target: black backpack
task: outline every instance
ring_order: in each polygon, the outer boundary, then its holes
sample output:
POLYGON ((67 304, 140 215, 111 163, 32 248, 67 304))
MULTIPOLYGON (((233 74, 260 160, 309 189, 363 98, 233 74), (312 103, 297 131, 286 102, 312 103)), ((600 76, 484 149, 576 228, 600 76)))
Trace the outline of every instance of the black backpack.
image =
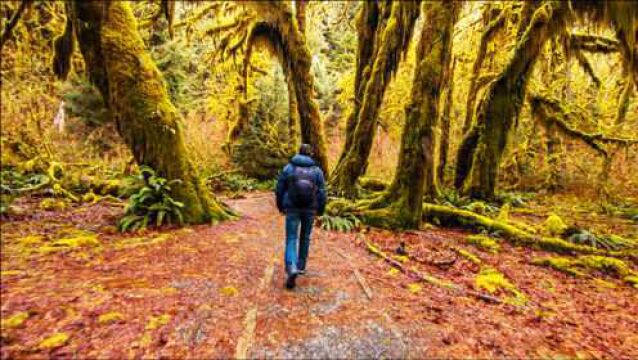
POLYGON ((292 173, 288 178, 288 193, 293 205, 297 208, 312 208, 317 206, 317 186, 315 183, 315 174, 314 167, 299 167, 292 165, 293 168, 292 173))

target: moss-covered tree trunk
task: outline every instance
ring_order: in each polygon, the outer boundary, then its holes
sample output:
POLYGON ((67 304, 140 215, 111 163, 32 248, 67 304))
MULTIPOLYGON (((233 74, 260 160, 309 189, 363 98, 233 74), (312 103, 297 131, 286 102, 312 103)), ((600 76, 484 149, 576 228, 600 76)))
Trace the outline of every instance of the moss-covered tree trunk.
MULTIPOLYGON (((466 104, 466 112, 462 130, 464 134, 470 129, 474 116, 474 112, 476 100, 479 91, 478 86, 478 80, 480 76, 483 63, 487 53, 487 47, 498 31, 500 29, 504 27, 509 10, 505 9, 500 11, 500 13, 492 20, 488 22, 481 35, 479 46, 476 57, 473 64, 468 93, 468 98, 466 104)), ((492 11, 492 10, 488 3, 488 6, 483 15, 488 20, 492 11)))
POLYGON ((445 95, 445 100, 443 109, 440 115, 441 121, 440 125, 441 135, 439 145, 439 160, 437 170, 437 175, 438 183, 440 184, 444 183, 445 177, 445 169, 447 165, 447 160, 449 149, 449 140, 451 124, 451 113, 454 102, 453 96, 454 90, 454 75, 456 64, 456 59, 454 59, 445 78, 444 84, 447 88, 445 95))
POLYGON ((247 39, 250 49, 257 37, 262 36, 269 40, 275 48, 280 47, 282 55, 282 66, 287 68, 296 97, 301 133, 302 142, 313 145, 315 152, 315 158, 326 174, 328 170, 328 162, 322 121, 314 93, 314 79, 311 73, 312 56, 306 44, 305 37, 299 28, 291 7, 288 3, 275 1, 252 2, 251 4, 261 18, 253 28, 253 33, 247 39))
POLYGON ((195 223, 226 219, 232 215, 223 205, 214 199, 198 176, 198 172, 189 157, 183 134, 181 117, 169 99, 163 78, 153 61, 145 50, 143 42, 138 32, 135 18, 127 3, 118 1, 107 1, 93 2, 75 1, 72 8, 76 34, 91 80, 100 90, 116 122, 118 131, 130 148, 138 164, 149 165, 165 178, 182 180, 181 184, 174 186, 173 193, 174 197, 185 204, 184 218, 187 223, 195 223))
POLYGON ((493 197, 495 191, 500 161, 506 146, 510 130, 517 119, 524 100, 527 82, 533 66, 546 41, 563 29, 564 25, 564 20, 568 13, 567 3, 548 2, 537 9, 525 31, 518 41, 512 58, 504 70, 488 89, 482 101, 476 114, 475 128, 470 130, 459 151, 459 159, 463 156, 470 160, 465 160, 457 162, 457 185, 464 184, 464 190, 469 193, 472 197, 488 199, 493 197), (475 147, 470 145, 475 142, 475 147))
POLYGON ((413 80, 410 101, 405 110, 406 116, 401 143, 401 149, 393 182, 381 199, 369 205, 371 210, 364 212, 364 217, 367 222, 394 228, 418 228, 422 217, 423 197, 432 198, 438 194, 437 182, 435 138, 435 128, 438 116, 439 98, 443 82, 450 64, 452 36, 457 4, 453 2, 427 2, 423 4, 424 21, 416 53, 417 62, 413 80))
MULTIPOLYGON (((377 28, 382 21, 381 17, 383 13, 376 1, 367 1, 362 4, 356 19, 358 40, 357 47, 354 92, 354 102, 352 112, 348 114, 346 122, 345 140, 343 150, 339 160, 339 164, 351 148, 363 96, 364 86, 371 70, 376 51, 375 44, 375 38, 377 34, 377 28)), ((389 14, 386 8, 385 13, 389 14)))
POLYGON ((389 18, 381 34, 376 36, 377 49, 369 77, 365 83, 362 101, 352 139, 351 145, 335 168, 331 182, 337 192, 343 196, 352 197, 356 195, 356 189, 355 185, 360 176, 366 172, 370 153, 377 126, 377 120, 379 109, 383 100, 384 94, 391 77, 397 67, 402 54, 408 46, 419 9, 418 3, 410 2, 394 1, 391 5, 389 18))

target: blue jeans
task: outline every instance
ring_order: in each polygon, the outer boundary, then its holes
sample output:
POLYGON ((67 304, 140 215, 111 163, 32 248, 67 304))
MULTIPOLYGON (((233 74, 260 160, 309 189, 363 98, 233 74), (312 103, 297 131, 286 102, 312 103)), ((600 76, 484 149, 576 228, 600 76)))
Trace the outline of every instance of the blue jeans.
POLYGON ((309 213, 290 212, 286 214, 286 240, 285 257, 286 271, 289 272, 293 264, 300 270, 304 270, 306 266, 306 262, 310 243, 310 236, 313 224, 314 214, 309 213), (297 243, 299 240, 299 249, 297 252, 297 243))

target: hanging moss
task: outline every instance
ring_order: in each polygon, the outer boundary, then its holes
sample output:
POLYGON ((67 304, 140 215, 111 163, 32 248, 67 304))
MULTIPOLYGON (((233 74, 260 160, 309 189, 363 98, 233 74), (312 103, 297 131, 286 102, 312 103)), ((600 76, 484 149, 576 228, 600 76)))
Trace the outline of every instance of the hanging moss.
POLYGON ((425 20, 417 48, 417 64, 414 76, 410 102, 406 107, 406 118, 401 141, 401 148, 393 182, 385 194, 366 206, 370 209, 363 214, 365 222, 392 228, 418 228, 421 222, 422 204, 424 195, 430 198, 438 197, 438 189, 434 129, 438 117, 439 97, 446 70, 449 66, 451 54, 451 43, 452 31, 456 16, 456 7, 454 3, 437 3, 423 4, 425 20))
POLYGON ((591 148, 606 158, 608 153, 601 144, 612 144, 629 146, 638 144, 638 139, 629 139, 609 137, 599 133, 590 134, 579 130, 570 125, 567 121, 568 110, 563 107, 558 101, 544 97, 540 95, 532 95, 530 101, 532 112, 535 116, 536 121, 546 128, 554 128, 564 135, 571 138, 583 141, 591 148))
MULTIPOLYGON (((474 116, 474 109, 477 95, 479 90, 478 81, 483 63, 487 52, 487 47, 499 30, 503 28, 510 10, 507 6, 506 8, 501 10, 497 16, 486 26, 481 35, 479 46, 475 60, 473 64, 468 93, 468 97, 466 105, 466 111, 465 120, 463 126, 463 133, 466 133, 471 127, 474 116)), ((489 17, 491 13, 491 9, 488 5, 483 15, 485 17, 489 17)))
MULTIPOLYGON (((368 80, 359 84, 360 89, 364 89, 359 112, 349 148, 345 148, 340 161, 335 168, 331 181, 334 190, 342 196, 352 197, 356 196, 356 184, 359 177, 366 173, 368 160, 376 130, 378 113, 388 84, 409 44, 415 22, 419 13, 419 5, 415 2, 408 2, 396 1, 391 3, 390 14, 384 26, 378 26, 375 39, 375 54, 369 73, 365 68, 363 78, 368 80)), ((388 11, 386 6, 380 11, 388 11)), ((351 127, 353 121, 349 121, 351 127)))
POLYGON ((201 180, 190 158, 183 135, 182 120, 169 98, 163 78, 152 60, 144 49, 144 44, 136 28, 136 21, 127 3, 118 1, 92 2, 76 1, 73 5, 76 33, 91 81, 96 85, 105 98, 116 122, 118 131, 130 148, 138 164, 149 165, 166 179, 180 179, 182 183, 173 187, 173 197, 186 205, 183 213, 185 222, 193 223, 227 219, 232 215, 227 208, 212 197, 201 180))
POLYGON ((328 164, 323 126, 318 106, 314 97, 314 80, 310 70, 312 61, 310 52, 305 42, 305 37, 299 28, 297 23, 294 19, 290 5, 282 2, 256 2, 251 4, 256 10, 260 18, 252 27, 246 39, 245 47, 248 61, 253 46, 260 39, 265 39, 276 55, 277 53, 287 76, 294 88, 290 93, 295 95, 296 105, 301 132, 301 141, 313 145, 315 152, 315 157, 326 174, 328 172, 328 164))
POLYGON ((516 122, 525 97, 526 85, 533 66, 545 42, 561 31, 568 13, 568 7, 566 3, 546 3, 535 11, 533 16, 517 44, 511 60, 504 70, 486 91, 485 98, 481 103, 476 115, 477 132, 479 132, 477 145, 473 148, 464 150, 473 156, 470 172, 466 179, 457 179, 457 182, 465 183, 467 192, 473 197, 489 199, 493 197, 498 176, 500 161, 506 146, 511 128, 516 122))

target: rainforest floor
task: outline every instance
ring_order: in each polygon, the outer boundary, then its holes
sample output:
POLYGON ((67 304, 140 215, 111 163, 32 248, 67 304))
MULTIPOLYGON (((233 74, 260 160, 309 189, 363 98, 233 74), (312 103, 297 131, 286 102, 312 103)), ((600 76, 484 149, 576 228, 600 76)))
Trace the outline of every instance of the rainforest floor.
POLYGON ((534 257, 552 255, 503 243, 500 253, 484 252, 464 242, 467 232, 437 228, 400 233, 372 229, 363 234, 332 232, 315 229, 311 245, 308 274, 299 278, 295 291, 283 289, 283 217, 278 214, 271 194, 257 193, 227 202, 243 217, 215 225, 204 225, 120 235, 113 226, 123 207, 103 202, 56 211, 37 210, 37 200, 22 202, 27 214, 2 221, 2 314, 1 358, 31 357, 134 358, 225 358, 230 357, 305 358, 385 358, 408 357, 460 358, 527 357, 638 358, 638 291, 615 278, 578 278, 530 263, 534 257), (495 304, 410 278, 368 252, 363 241, 372 241, 389 254, 403 241, 410 256, 402 260, 408 266, 474 290, 480 266, 457 254, 459 249, 470 251, 491 267, 497 269, 527 299, 525 307, 513 303, 495 304))

